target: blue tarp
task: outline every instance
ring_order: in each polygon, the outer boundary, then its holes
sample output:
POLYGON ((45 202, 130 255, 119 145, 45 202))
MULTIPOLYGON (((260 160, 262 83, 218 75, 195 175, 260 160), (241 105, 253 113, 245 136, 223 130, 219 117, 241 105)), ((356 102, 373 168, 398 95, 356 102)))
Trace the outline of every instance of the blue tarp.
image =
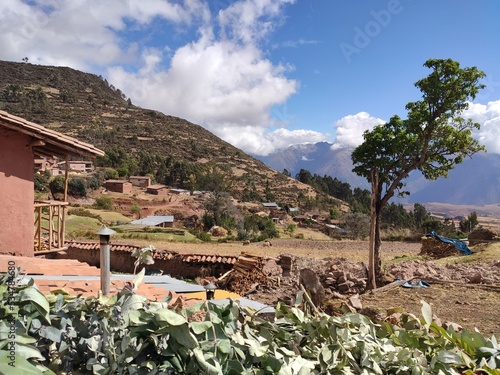
POLYGON ((469 255, 473 253, 468 247, 465 242, 462 241, 455 238, 448 238, 438 235, 435 231, 431 231, 427 236, 430 236, 435 238, 445 243, 453 244, 461 253, 465 255, 469 255))

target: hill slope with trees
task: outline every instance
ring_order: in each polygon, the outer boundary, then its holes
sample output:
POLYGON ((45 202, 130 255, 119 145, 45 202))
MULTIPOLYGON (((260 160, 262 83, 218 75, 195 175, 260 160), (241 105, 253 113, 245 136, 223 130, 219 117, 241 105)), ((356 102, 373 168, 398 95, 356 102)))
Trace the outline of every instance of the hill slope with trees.
POLYGON ((107 152, 106 156, 97 160, 97 165, 116 168, 122 178, 132 175, 150 175, 155 182, 186 189, 205 189, 203 180, 215 171, 230 180, 231 193, 235 198, 243 200, 272 201, 298 206, 302 204, 321 206, 338 205, 342 202, 317 193, 314 189, 268 167, 262 162, 248 155, 199 126, 180 118, 166 115, 160 112, 135 106, 125 94, 102 77, 68 68, 0 61, 0 109, 93 144, 107 152))

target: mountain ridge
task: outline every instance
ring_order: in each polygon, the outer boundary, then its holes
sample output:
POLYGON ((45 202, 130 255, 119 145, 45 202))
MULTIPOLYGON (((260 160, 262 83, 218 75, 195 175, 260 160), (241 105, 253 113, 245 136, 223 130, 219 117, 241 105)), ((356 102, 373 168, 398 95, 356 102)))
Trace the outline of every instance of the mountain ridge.
MULTIPOLYGON (((440 202, 448 204, 465 205, 477 205, 494 204, 500 202, 500 155, 481 152, 466 160, 450 171, 448 178, 441 178, 435 181, 428 181, 417 171, 412 172, 406 182, 410 195, 403 199, 395 197, 394 200, 404 203, 440 202)), ((263 157, 254 156, 276 170, 287 169, 293 178, 302 168, 320 176, 326 175, 350 184, 352 189, 356 187, 370 190, 370 186, 367 180, 356 175, 352 170, 351 149, 347 148, 332 149, 332 144, 325 141, 311 144, 293 145, 285 149, 263 157)))

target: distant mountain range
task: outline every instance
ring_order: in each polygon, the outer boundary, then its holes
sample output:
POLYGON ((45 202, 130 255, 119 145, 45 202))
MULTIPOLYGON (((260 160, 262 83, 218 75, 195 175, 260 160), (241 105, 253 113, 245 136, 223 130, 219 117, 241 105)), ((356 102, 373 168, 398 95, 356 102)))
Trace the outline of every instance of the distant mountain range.
MULTIPOLYGON (((459 205, 482 205, 500 203, 500 154, 480 153, 466 160, 451 171, 448 178, 441 178, 435 181, 428 181, 417 172, 412 173, 407 180, 407 187, 411 194, 404 200, 397 200, 403 203, 414 203, 437 202, 459 205)), ((313 174, 330 176, 350 184, 352 188, 358 187, 366 189, 371 189, 367 180, 358 176, 352 172, 351 149, 346 148, 331 150, 332 144, 325 142, 296 145, 291 146, 284 150, 265 156, 254 156, 272 168, 281 172, 285 169, 294 177, 302 169, 306 169, 313 174)))

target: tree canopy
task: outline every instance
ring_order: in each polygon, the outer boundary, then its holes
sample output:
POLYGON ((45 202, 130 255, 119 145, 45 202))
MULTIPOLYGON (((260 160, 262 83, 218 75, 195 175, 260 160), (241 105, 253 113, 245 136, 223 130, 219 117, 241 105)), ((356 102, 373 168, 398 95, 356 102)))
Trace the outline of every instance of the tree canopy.
POLYGON ((479 81, 486 75, 475 67, 461 68, 459 63, 450 59, 430 59, 425 62, 424 66, 432 70, 428 76, 416 82, 415 86, 422 92, 422 100, 408 103, 406 107, 408 114, 406 120, 394 115, 387 123, 379 125, 364 133, 364 142, 353 151, 352 156, 355 173, 368 179, 372 186, 371 209, 370 256, 369 276, 373 288, 380 273, 380 221, 382 208, 397 192, 401 195, 406 195, 404 180, 415 170, 419 170, 426 179, 435 179, 448 176, 448 172, 467 157, 485 149, 472 135, 473 130, 480 128, 480 124, 474 122, 470 119, 465 119, 459 116, 468 106, 469 101, 474 99, 480 89, 485 87, 479 81))

